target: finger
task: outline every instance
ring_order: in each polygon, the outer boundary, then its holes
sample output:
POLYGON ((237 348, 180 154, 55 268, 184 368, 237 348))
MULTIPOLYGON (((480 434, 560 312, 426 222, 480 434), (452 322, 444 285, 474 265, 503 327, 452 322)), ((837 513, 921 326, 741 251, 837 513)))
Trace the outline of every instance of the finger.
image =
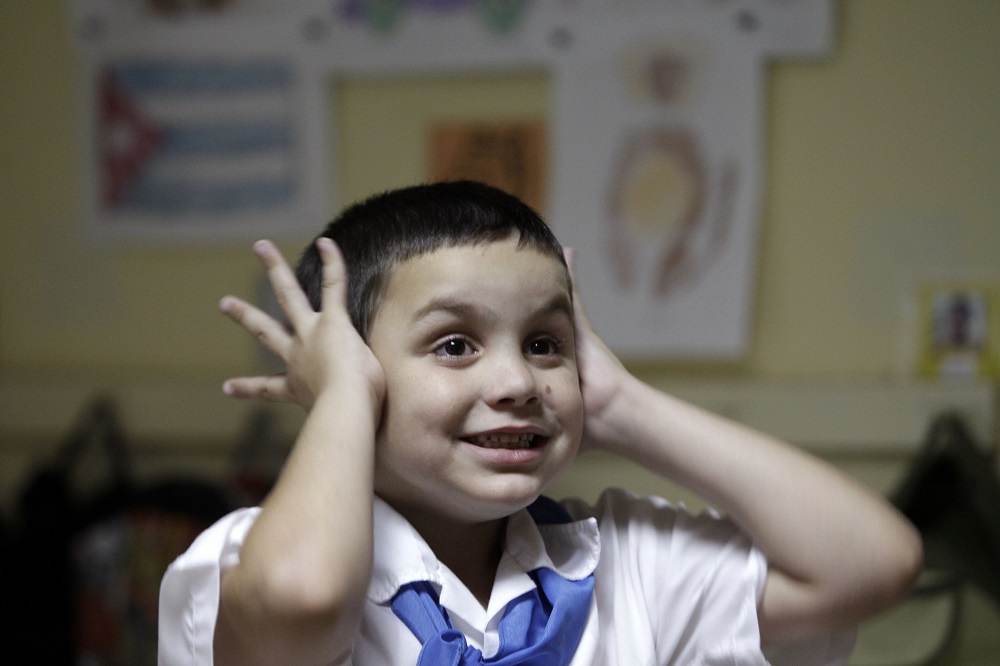
POLYGON ((572 295, 574 311, 578 325, 590 329, 591 327, 584 308, 578 285, 578 280, 576 274, 576 252, 575 248, 565 247, 563 251, 569 271, 572 287, 572 295))
POLYGON ((276 320, 268 314, 241 299, 231 296, 227 296, 220 300, 219 308, 225 315, 245 329, 259 341, 261 345, 285 360, 293 342, 292 335, 283 323, 276 320))
POLYGON ((344 309, 346 305, 346 293, 347 277, 343 257, 339 249, 332 239, 325 237, 320 237, 316 243, 317 249, 323 263, 321 308, 325 311, 333 305, 337 305, 344 309))
POLYGON ((270 240, 262 240, 254 243, 253 250, 265 268, 278 304, 293 326, 297 328, 303 317, 312 315, 313 311, 291 268, 278 248, 270 240))
POLYGON ((223 385, 223 391, 227 396, 240 399, 255 400, 261 400, 271 402, 295 402, 294 397, 289 389, 285 375, 268 376, 240 377, 227 380, 223 385))

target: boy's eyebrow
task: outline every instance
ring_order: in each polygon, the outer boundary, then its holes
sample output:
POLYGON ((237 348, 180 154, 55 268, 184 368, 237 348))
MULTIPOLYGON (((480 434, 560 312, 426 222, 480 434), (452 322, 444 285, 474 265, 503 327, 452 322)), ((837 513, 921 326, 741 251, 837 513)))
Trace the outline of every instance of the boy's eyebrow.
POLYGON ((543 311, 547 312, 557 312, 566 315, 572 321, 574 321, 574 310, 571 298, 568 293, 561 293, 549 301, 543 311))
POLYGON ((463 300, 447 297, 440 297, 433 299, 416 311, 413 316, 414 321, 420 320, 433 313, 442 312, 453 314, 459 317, 469 317, 474 315, 481 309, 474 304, 463 300))

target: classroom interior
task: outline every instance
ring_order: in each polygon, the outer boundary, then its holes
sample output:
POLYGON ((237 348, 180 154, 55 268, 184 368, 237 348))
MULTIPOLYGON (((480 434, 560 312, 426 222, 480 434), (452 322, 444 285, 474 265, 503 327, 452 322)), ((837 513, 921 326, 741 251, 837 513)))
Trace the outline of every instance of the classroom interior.
MULTIPOLYGON (((916 513, 937 563, 902 605, 862 626, 851 666, 987 666, 1000 654, 1000 469, 997 459, 1000 362, 1000 128, 996 100, 1000 98, 1000 4, 989 0, 842 0, 835 3, 833 45, 819 57, 777 60, 766 65, 761 130, 762 180, 748 348, 736 358, 635 356, 626 363, 642 379, 719 413, 773 433, 823 457, 916 513), (951 372, 927 365, 928 288, 969 288, 984 299, 984 335, 972 368, 951 372)), ((219 386, 226 378, 273 366, 251 339, 219 315, 216 303, 227 292, 254 299, 264 292, 248 238, 214 238, 200 243, 115 239, 93 234, 81 216, 79 68, 70 0, 8 0, 0 3, 0 189, 5 260, 0 263, 0 508, 11 543, 19 531, 25 489, 38 472, 76 444, 75 492, 84 497, 114 473, 100 442, 78 442, 92 424, 98 440, 113 416, 132 473, 139 482, 172 476, 205 478, 251 495, 278 469, 302 416, 294 407, 250 405, 225 399, 219 386)), ((343 203, 425 178, 425 135, 442 117, 485 122, 514 119, 551 124, 550 75, 534 70, 443 75, 405 73, 395 77, 330 76, 329 157, 338 167, 330 188, 343 203)), ((700 499, 623 462, 595 452, 581 457, 550 494, 593 499, 602 487, 617 484, 700 508, 700 499)), ((287 256, 296 256, 316 229, 298 229, 277 238, 287 256)))

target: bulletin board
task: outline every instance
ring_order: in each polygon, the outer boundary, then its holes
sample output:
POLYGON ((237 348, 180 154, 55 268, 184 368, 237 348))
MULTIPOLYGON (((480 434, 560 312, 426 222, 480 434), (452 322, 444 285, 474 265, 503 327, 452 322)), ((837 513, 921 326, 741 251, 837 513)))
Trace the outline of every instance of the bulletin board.
POLYGON ((595 328, 624 357, 740 358, 749 348, 760 203, 764 171, 763 140, 766 63, 776 58, 813 57, 826 53, 832 41, 834 0, 671 0, 484 1, 480 0, 204 0, 200 2, 76 0, 74 26, 81 56, 82 128, 87 215, 95 235, 183 240, 236 237, 316 226, 344 203, 327 184, 337 182, 327 106, 337 103, 322 92, 329 77, 388 76, 545 69, 551 80, 551 113, 544 127, 507 120, 494 126, 454 122, 433 128, 428 140, 428 179, 467 173, 512 190, 541 210, 563 243, 578 249, 578 278, 595 328))

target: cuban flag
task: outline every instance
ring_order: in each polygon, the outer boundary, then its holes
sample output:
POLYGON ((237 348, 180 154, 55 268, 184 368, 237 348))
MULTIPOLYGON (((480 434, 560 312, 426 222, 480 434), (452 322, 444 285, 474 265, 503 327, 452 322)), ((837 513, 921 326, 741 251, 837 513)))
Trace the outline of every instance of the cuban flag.
POLYGON ((105 212, 133 217, 183 220, 272 212, 292 205, 296 192, 295 162, 296 136, 292 107, 293 68, 287 63, 274 60, 229 61, 221 60, 189 61, 142 59, 115 63, 103 70, 99 83, 98 108, 98 158, 100 166, 100 201, 105 212))

